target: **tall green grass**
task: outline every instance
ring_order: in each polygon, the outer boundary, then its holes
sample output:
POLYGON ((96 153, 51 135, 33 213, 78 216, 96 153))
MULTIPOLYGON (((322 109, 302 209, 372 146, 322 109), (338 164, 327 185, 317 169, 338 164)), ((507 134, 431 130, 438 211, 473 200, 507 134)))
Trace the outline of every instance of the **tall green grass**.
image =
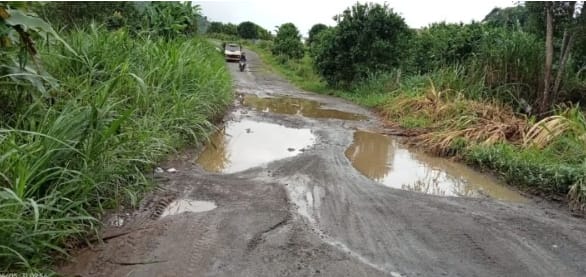
POLYGON ((565 194, 569 192, 571 187, 577 184, 582 184, 586 178, 586 163, 577 163, 565 160, 562 156, 554 154, 552 149, 541 150, 532 148, 528 149, 524 149, 507 144, 495 144, 497 145, 483 146, 476 145, 467 150, 465 157, 468 162, 493 170, 500 174, 508 183, 517 185, 535 192, 544 193, 565 194))
POLYGON ((33 88, 24 84, 4 86, 0 98, 11 100, 16 106, 5 112, 11 116, 9 122, 2 119, 0 133, 0 272, 12 270, 46 270, 55 257, 63 257, 75 239, 98 230, 100 215, 107 209, 136 205, 141 194, 151 183, 144 173, 152 169, 154 164, 182 145, 201 143, 213 127, 211 121, 222 114, 232 97, 230 77, 225 68, 223 58, 210 44, 199 38, 168 40, 130 37, 124 30, 109 32, 96 28, 71 32, 65 38, 76 51, 77 55, 58 47, 43 47, 41 55, 46 70, 60 82, 48 92, 50 97, 27 97, 36 94, 33 88), (14 101, 23 97, 27 101, 14 101))

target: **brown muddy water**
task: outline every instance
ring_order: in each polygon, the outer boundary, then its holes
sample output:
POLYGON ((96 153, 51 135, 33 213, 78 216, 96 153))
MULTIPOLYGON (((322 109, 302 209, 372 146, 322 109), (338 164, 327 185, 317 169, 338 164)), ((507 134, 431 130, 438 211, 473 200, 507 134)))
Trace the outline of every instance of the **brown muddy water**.
MULTIPOLYGON (((389 187, 442 196, 488 197, 513 202, 527 202, 526 198, 508 188, 496 178, 480 173, 469 167, 443 158, 433 157, 406 149, 389 136, 356 130, 352 145, 346 150, 345 154, 359 172, 373 180, 389 187)), ((297 129, 275 124, 244 119, 240 121, 230 121, 220 130, 213 135, 204 150, 197 159, 197 163, 206 170, 212 172, 233 173, 281 159, 298 155, 317 142, 316 138, 310 129, 305 128, 297 129)), ((324 109, 319 102, 304 99, 287 97, 263 98, 248 94, 241 96, 241 104, 260 112, 294 115, 316 118, 333 118, 345 120, 364 120, 366 116, 330 109, 324 109)))
POLYGON ((476 171, 469 167, 446 159, 428 156, 424 154, 411 151, 403 147, 390 137, 379 134, 361 131, 355 131, 354 136, 354 143, 345 151, 346 155, 356 169, 366 176, 386 186, 401 189, 443 196, 455 196, 478 197, 487 196, 493 198, 511 202, 526 202, 527 199, 507 187, 496 179, 476 171))
POLYGON ((261 98, 255 95, 248 94, 243 96, 242 103, 245 106, 250 107, 257 111, 291 115, 299 115, 312 118, 332 118, 346 120, 365 120, 368 118, 363 115, 336 110, 323 108, 320 102, 305 99, 288 97, 266 98, 261 98))
POLYGON ((267 163, 276 160, 294 156, 304 151, 315 143, 316 138, 310 129, 302 129, 289 128, 281 125, 247 120, 228 122, 225 127, 217 132, 210 138, 210 142, 197 159, 197 163, 202 166, 205 170, 213 172, 231 173, 240 171, 267 163))

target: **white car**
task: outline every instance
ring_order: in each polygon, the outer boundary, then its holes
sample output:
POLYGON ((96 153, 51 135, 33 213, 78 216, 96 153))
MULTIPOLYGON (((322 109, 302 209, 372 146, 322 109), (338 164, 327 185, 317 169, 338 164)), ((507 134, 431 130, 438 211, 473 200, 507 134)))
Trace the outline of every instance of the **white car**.
POLYGON ((234 61, 238 62, 240 60, 241 54, 241 46, 238 44, 230 43, 225 45, 224 52, 225 57, 226 61, 234 61))

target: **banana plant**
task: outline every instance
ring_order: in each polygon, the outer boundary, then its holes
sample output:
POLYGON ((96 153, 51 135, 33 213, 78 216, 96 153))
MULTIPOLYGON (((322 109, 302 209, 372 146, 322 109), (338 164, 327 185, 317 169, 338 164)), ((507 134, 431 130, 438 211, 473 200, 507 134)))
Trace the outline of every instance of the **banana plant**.
POLYGON ((23 81, 30 83, 36 90, 47 96, 47 84, 52 87, 57 86, 57 81, 43 70, 35 42, 35 38, 47 38, 52 37, 62 44, 65 48, 76 56, 76 52, 61 38, 49 24, 32 13, 27 12, 27 8, 26 3, 22 4, 17 3, 13 4, 0 3, 0 79, 8 78, 17 84, 23 81))
POLYGON ((178 3, 180 2, 156 2, 148 6, 146 12, 146 16, 148 24, 147 28, 150 32, 167 38, 171 38, 183 35, 193 34, 197 33, 197 20, 201 15, 201 9, 199 5, 194 5, 190 2, 178 3))

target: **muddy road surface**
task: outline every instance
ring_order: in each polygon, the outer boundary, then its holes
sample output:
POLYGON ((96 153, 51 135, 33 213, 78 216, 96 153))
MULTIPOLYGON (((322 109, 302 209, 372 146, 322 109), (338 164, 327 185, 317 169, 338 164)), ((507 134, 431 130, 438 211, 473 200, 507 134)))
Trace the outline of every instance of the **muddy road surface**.
POLYGON ((158 185, 156 190, 144 200, 138 211, 113 215, 103 236, 105 241, 79 251, 68 264, 58 269, 62 274, 72 276, 586 276, 586 225, 584 219, 572 217, 562 209, 552 209, 521 196, 493 178, 451 161, 427 156, 402 146, 396 139, 376 134, 382 125, 369 111, 339 99, 301 91, 264 69, 256 55, 248 50, 249 68, 244 72, 239 72, 236 64, 229 64, 237 96, 234 107, 225 117, 225 122, 202 151, 184 151, 160 167, 153 175, 158 185))

